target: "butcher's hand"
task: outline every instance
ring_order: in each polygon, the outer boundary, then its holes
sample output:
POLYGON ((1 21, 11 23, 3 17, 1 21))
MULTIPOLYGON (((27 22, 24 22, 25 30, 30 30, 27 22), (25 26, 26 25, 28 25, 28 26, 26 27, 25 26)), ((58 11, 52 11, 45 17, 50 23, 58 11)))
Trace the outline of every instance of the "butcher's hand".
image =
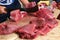
POLYGON ((6 13, 5 14, 7 13, 5 9, 7 8, 3 6, 0 6, 0 14, 6 13))
POLYGON ((27 12, 34 12, 38 10, 38 7, 36 3, 34 2, 30 2, 29 4, 25 5, 25 8, 27 12))

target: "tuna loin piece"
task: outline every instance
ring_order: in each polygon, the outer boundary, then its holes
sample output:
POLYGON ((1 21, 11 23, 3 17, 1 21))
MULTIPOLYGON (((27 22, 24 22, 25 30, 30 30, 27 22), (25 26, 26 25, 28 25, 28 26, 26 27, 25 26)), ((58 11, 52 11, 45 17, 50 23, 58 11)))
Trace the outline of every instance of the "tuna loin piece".
POLYGON ((15 10, 11 12, 10 15, 11 20, 16 21, 16 22, 20 20, 27 15, 27 13, 23 11, 17 10, 15 10))
POLYGON ((19 28, 21 27, 19 27, 15 24, 10 23, 12 24, 7 23, 9 24, 5 23, 1 23, 3 24, 0 24, 0 35, 5 35, 10 34, 14 32, 19 28))
POLYGON ((36 25, 34 24, 29 24, 27 25, 26 25, 20 29, 19 28, 18 33, 20 37, 20 38, 27 39, 32 39, 36 37, 37 36, 35 32, 35 29, 36 25))

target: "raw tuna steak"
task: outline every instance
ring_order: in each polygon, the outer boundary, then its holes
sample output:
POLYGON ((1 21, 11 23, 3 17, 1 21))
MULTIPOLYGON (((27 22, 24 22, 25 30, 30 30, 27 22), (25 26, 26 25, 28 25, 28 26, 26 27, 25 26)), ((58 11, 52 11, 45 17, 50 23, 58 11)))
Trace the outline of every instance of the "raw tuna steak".
POLYGON ((11 12, 10 17, 13 21, 17 21, 16 22, 20 20, 27 15, 27 12, 22 11, 18 10, 15 10, 11 12))
POLYGON ((10 23, 6 24, 8 23, 3 23, 1 24, 0 25, 0 35, 5 35, 10 34, 14 32, 19 28, 21 27, 19 27, 15 24, 10 23))
POLYGON ((26 25, 20 29, 19 28, 18 33, 20 37, 20 38, 27 39, 32 39, 36 37, 37 36, 35 32, 34 33, 36 25, 37 24, 29 24, 27 25, 26 25))

